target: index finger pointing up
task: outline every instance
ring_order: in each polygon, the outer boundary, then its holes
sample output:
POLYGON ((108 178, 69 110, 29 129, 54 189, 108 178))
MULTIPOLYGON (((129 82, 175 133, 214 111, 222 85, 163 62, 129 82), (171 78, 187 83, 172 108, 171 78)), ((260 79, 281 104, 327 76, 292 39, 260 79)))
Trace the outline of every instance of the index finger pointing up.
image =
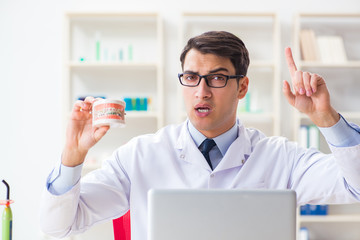
POLYGON ((297 68, 293 58, 291 48, 289 47, 288 46, 285 50, 285 54, 286 60, 288 67, 290 73, 292 78, 295 76, 295 72, 297 71, 297 68))

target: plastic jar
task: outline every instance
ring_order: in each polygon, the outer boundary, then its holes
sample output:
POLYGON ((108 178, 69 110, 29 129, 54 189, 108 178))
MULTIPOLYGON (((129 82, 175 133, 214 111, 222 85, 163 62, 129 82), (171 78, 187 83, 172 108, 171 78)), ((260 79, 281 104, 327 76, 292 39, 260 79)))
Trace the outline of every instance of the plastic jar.
POLYGON ((125 125, 125 112, 124 110, 126 105, 124 101, 111 99, 102 99, 94 102, 93 105, 92 112, 93 118, 92 122, 93 126, 97 126, 97 127, 101 126, 120 127, 124 127, 125 125))

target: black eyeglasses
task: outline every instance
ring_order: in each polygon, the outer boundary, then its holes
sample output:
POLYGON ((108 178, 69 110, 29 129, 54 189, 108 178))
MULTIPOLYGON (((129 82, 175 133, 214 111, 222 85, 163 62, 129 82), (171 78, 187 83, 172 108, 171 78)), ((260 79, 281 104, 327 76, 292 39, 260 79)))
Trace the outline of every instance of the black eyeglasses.
POLYGON ((245 76, 243 75, 231 75, 215 74, 201 75, 193 73, 179 73, 178 76, 180 83, 184 86, 191 87, 195 87, 199 85, 202 78, 204 78, 206 82, 207 86, 214 88, 221 88, 225 87, 229 79, 242 78, 245 76))

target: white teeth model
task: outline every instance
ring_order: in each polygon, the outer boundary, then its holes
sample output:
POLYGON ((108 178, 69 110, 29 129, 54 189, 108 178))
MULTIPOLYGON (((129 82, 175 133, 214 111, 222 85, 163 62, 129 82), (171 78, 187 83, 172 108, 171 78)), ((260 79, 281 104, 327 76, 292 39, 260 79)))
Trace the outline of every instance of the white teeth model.
POLYGON ((210 110, 208 109, 198 109, 199 112, 208 112, 210 110))

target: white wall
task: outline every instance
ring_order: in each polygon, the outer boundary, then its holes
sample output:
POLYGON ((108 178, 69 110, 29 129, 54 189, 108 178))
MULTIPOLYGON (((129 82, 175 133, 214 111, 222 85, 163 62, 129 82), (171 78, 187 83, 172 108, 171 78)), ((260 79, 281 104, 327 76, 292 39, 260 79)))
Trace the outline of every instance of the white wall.
MULTIPOLYGON (((62 148, 61 111, 62 49, 62 20, 63 12, 69 10, 142 11, 160 11, 165 21, 166 44, 165 62, 172 63, 166 67, 165 77, 166 81, 166 123, 177 121, 173 117, 176 91, 179 52, 177 40, 178 26, 178 19, 181 11, 205 11, 209 10, 230 11, 257 11, 264 12, 273 11, 279 13, 282 29, 282 43, 283 47, 291 45, 292 30, 291 26, 294 13, 299 12, 360 12, 360 2, 356 0, 331 1, 327 0, 289 0, 253 0, 249 1, 235 0, 210 1, 206 0, 184 0, 180 1, 160 0, 140 0, 124 1, 106 0, 98 1, 92 0, 62 1, 40 0, 0 0, 0 128, 0 180, 4 179, 11 184, 11 198, 16 201, 12 206, 14 218, 14 226, 13 239, 41 239, 39 231, 38 216, 39 199, 47 175, 54 163, 60 156, 62 148)), ((289 119, 290 109, 284 100, 282 108, 284 118, 289 119)), ((284 136, 291 137, 291 125, 283 125, 282 132, 284 136)), ((0 185, 0 199, 5 199, 5 187, 0 185)), ((284 61, 282 78, 289 79, 284 61)))

